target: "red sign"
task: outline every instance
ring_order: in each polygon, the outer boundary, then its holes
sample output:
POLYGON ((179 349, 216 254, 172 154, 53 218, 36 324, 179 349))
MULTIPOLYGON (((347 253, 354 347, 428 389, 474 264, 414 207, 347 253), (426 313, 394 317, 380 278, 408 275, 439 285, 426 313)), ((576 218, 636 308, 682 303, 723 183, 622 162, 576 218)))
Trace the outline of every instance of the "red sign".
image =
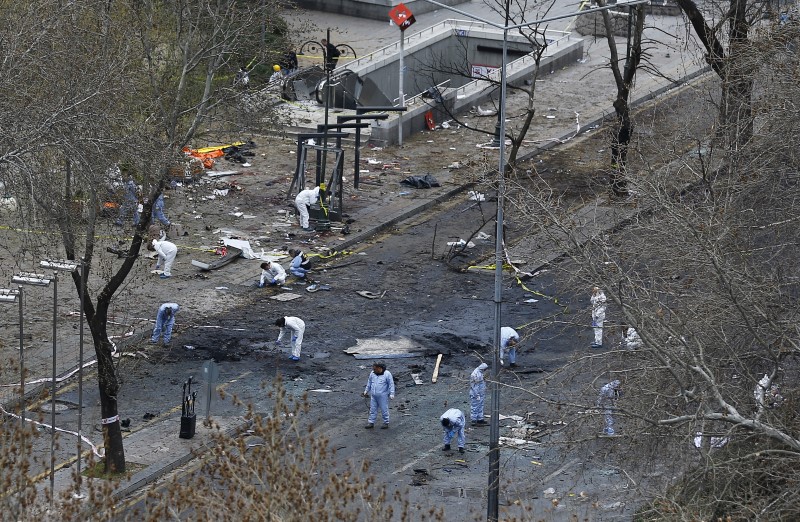
POLYGON ((389 15, 392 21, 403 31, 412 25, 415 21, 415 17, 408 7, 406 7, 403 3, 399 3, 397 6, 390 10, 389 15))

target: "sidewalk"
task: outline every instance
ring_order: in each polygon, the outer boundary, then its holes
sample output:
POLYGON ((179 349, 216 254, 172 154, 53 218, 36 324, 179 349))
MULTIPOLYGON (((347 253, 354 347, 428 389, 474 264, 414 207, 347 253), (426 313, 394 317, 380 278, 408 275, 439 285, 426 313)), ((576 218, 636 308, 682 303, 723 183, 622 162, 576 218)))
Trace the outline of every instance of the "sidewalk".
MULTIPOLYGON (((233 436, 245 430, 250 423, 241 417, 212 417, 210 426, 206 426, 198 414, 195 436, 191 439, 179 439, 180 425, 180 411, 173 411, 157 417, 128 432, 123 432, 126 460, 145 467, 139 471, 133 472, 114 487, 113 499, 118 502, 172 471, 201 456, 213 446, 217 435, 233 436)), ((73 467, 75 459, 74 457, 56 469, 54 481, 56 498, 61 498, 74 493, 73 467)), ((50 475, 48 471, 41 475, 37 487, 39 494, 38 498, 43 500, 50 487, 50 475)), ((40 504, 37 509, 41 515, 48 510, 47 504, 40 504)), ((86 456, 81 467, 86 470, 86 456)))

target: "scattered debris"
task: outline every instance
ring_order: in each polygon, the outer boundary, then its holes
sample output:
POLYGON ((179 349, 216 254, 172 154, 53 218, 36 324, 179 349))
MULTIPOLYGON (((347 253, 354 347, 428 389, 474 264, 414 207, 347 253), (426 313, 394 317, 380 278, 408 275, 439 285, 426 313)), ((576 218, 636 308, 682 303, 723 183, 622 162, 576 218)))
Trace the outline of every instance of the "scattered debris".
POLYGON ((479 116, 483 117, 496 116, 497 114, 497 110, 493 110, 489 109, 490 110, 482 109, 479 105, 474 107, 470 112, 479 116))
POLYGON ((411 186, 415 188, 428 188, 439 187, 441 186, 437 180, 430 174, 426 174, 423 176, 410 176, 404 179, 399 183, 411 186))
MULTIPOLYGON (((728 437, 710 437, 710 447, 714 449, 718 449, 724 447, 729 441, 728 437)), ((701 432, 697 432, 693 440, 695 448, 701 448, 702 442, 703 437, 701 432)))
POLYGON ((409 338, 401 336, 392 338, 388 337, 378 337, 363 339, 357 339, 356 345, 344 350, 344 353, 352 355, 357 359, 386 358, 398 358, 415 357, 424 355, 425 348, 409 338))
POLYGON ((472 241, 468 242, 462 239, 458 239, 460 240, 456 242, 447 242, 447 246, 453 246, 471 248, 475 247, 475 245, 472 241))
POLYGON ((233 246, 226 246, 225 254, 220 258, 210 263, 206 263, 192 259, 191 264, 199 268, 203 271, 209 271, 221 268, 229 264, 242 255, 243 251, 240 249, 233 246))
POLYGON ((301 296, 300 294, 288 293, 285 293, 276 295, 270 297, 270 299, 279 301, 283 302, 292 300, 300 298, 301 296))
POLYGON ((470 191, 468 192, 469 196, 469 200, 472 201, 477 201, 482 202, 486 200, 484 194, 476 191, 470 191))
POLYGON ((370 299, 377 299, 381 298, 385 295, 386 291, 379 295, 369 291, 357 291, 356 293, 361 296, 370 299))

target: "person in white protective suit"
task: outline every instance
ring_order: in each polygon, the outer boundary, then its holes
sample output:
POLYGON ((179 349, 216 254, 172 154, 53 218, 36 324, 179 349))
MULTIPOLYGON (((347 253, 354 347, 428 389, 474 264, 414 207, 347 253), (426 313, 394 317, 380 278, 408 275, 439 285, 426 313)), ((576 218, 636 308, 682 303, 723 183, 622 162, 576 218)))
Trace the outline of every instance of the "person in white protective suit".
POLYGON ((636 329, 632 327, 628 327, 626 331, 626 335, 623 341, 625 347, 630 350, 635 350, 641 348, 643 343, 636 329))
POLYGON ((591 345, 592 348, 600 348, 603 344, 603 324, 605 319, 606 307, 606 297, 604 293, 599 287, 596 286, 592 288, 592 294, 590 300, 592 311, 592 325, 594 332, 594 340, 591 345))
POLYGON ((443 451, 449 451, 451 448, 450 443, 457 434, 458 451, 463 454, 465 450, 465 417, 463 412, 459 409, 451 408, 440 417, 440 421, 444 431, 443 442, 443 451))
POLYGON ((471 418, 472 425, 485 425, 484 410, 486 387, 484 376, 484 372, 488 367, 487 363, 482 363, 472 371, 470 378, 470 388, 471 418))
POLYGON ((163 273, 159 277, 165 279, 171 277, 171 269, 177 254, 177 248, 175 244, 165 240, 158 240, 154 239, 152 242, 154 249, 157 252, 158 256, 157 262, 155 268, 158 270, 162 262, 164 265, 163 273))
POLYGON ((500 364, 504 366, 506 355, 508 358, 509 364, 512 368, 516 366, 516 358, 517 346, 520 340, 519 334, 512 327, 502 327, 500 332, 501 336, 500 343, 500 364))
POLYGON ((386 369, 386 365, 381 362, 376 362, 373 367, 362 395, 365 397, 370 396, 370 405, 368 421, 365 429, 372 429, 377 418, 378 409, 382 415, 383 425, 381 429, 388 429, 390 417, 389 414, 389 399, 393 400, 395 396, 395 386, 392 374, 386 369))
POLYGON ((273 286, 285 284, 286 276, 285 271, 281 265, 273 261, 268 261, 260 264, 262 271, 258 287, 262 288, 268 285, 273 286))
POLYGON ((302 190, 297 195, 295 199, 295 205, 300 215, 300 225, 303 230, 308 231, 313 231, 313 229, 309 227, 309 206, 316 203, 320 197, 320 187, 314 187, 316 188, 302 190))
POLYGON ((612 436, 616 434, 614 428, 614 417, 613 412, 621 392, 621 384, 619 380, 613 380, 602 387, 599 393, 596 405, 603 410, 605 425, 603 434, 607 436, 612 436))
POLYGON ((296 317, 286 316, 288 317, 282 317, 276 320, 275 325, 281 327, 280 332, 275 344, 282 347, 282 342, 285 336, 289 336, 291 343, 291 354, 289 359, 295 361, 299 361, 300 357, 301 349, 305 327, 304 321, 296 317))

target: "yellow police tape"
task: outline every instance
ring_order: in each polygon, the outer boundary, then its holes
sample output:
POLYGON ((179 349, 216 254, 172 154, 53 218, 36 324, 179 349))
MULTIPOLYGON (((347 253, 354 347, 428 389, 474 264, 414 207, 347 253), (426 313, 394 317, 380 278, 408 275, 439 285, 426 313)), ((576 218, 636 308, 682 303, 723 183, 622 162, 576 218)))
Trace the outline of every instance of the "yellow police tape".
MULTIPOLYGON (((534 295, 541 297, 545 299, 552 300, 554 304, 559 304, 557 297, 547 295, 532 289, 526 286, 519 276, 515 275, 515 278, 520 287, 524 290, 534 295)), ((490 265, 476 265, 467 267, 468 270, 472 269, 489 270, 496 270, 496 264, 492 264, 490 265)), ((503 269, 514 268, 511 264, 503 264, 503 269)))

